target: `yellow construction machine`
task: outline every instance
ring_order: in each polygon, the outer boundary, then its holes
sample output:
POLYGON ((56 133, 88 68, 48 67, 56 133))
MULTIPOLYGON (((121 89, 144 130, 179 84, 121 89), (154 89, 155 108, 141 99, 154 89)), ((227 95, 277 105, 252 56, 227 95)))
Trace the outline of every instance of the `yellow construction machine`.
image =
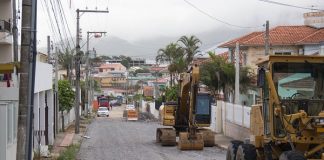
POLYGON ((258 71, 258 84, 262 97, 262 103, 257 105, 253 105, 251 109, 251 118, 250 125, 251 133, 250 142, 232 141, 228 148, 227 156, 227 160, 231 160, 235 159, 246 160, 264 159, 269 160, 275 159, 284 160, 324 159, 324 56, 304 56, 299 55, 295 56, 286 56, 272 55, 267 61, 260 64, 258 71))
POLYGON ((214 133, 210 130, 202 127, 209 127, 211 120, 211 97, 209 93, 204 93, 199 91, 199 67, 195 64, 189 71, 180 75, 179 83, 180 87, 178 99, 178 102, 166 102, 160 109, 160 118, 162 125, 171 127, 167 128, 157 128, 156 135, 156 141, 164 145, 176 145, 176 139, 177 135, 179 136, 178 147, 182 150, 202 150, 204 146, 215 146, 215 137, 214 133))

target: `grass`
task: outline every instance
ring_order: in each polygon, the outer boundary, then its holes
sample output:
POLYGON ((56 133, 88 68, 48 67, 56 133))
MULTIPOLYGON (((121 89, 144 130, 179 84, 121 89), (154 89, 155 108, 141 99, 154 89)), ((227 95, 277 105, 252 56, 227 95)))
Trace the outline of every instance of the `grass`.
POLYGON ((79 150, 80 146, 80 144, 72 144, 74 145, 70 145, 66 150, 62 152, 58 158, 58 160, 74 160, 76 159, 76 155, 79 150))

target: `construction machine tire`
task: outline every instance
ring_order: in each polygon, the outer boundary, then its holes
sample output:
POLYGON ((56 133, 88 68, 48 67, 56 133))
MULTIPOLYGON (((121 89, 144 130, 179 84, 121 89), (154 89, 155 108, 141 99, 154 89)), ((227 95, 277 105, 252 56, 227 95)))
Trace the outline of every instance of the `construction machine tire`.
POLYGON ((306 160, 305 156, 300 152, 296 151, 286 151, 284 152, 280 155, 279 160, 306 160))
POLYGON ((195 139, 189 139, 189 133, 187 132, 181 132, 179 133, 179 137, 178 148, 181 150, 203 150, 204 144, 203 136, 202 133, 196 133, 196 135, 195 139))
POLYGON ((236 160, 255 160, 257 159, 257 155, 255 146, 251 144, 242 144, 238 147, 236 155, 236 160))
POLYGON ((199 133, 202 133, 203 134, 204 146, 205 147, 211 147, 215 146, 215 133, 208 129, 201 129, 200 128, 199 133))
POLYGON ((227 150, 226 159, 227 160, 235 160, 236 158, 236 153, 238 148, 242 143, 243 145, 243 142, 238 140, 232 140, 229 145, 227 150))
POLYGON ((162 146, 175 146, 176 144, 176 131, 174 129, 170 128, 157 128, 156 135, 156 141, 157 143, 161 143, 162 146))

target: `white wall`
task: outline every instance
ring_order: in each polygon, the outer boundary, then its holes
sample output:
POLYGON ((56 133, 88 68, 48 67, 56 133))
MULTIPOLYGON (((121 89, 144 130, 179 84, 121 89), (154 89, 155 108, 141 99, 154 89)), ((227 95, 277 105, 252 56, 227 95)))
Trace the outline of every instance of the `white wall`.
MULTIPOLYGON (((8 63, 13 61, 13 56, 12 58, 13 54, 12 55, 13 51, 12 45, 4 44, 0 44, 0 63, 8 63)), ((0 39, 5 36, 7 35, 5 35, 6 33, 4 32, 0 32, 0 39)))
POLYGON ((53 69, 52 65, 46 63, 38 62, 37 61, 36 65, 35 86, 34 94, 38 92, 52 89, 52 76, 53 69))
POLYGON ((320 48, 320 45, 305 45, 304 48, 304 55, 310 55, 316 52, 319 52, 320 48))
POLYGON ((142 112, 146 112, 147 103, 148 104, 150 108, 150 112, 153 116, 154 115, 155 118, 159 118, 159 110, 156 110, 155 107, 155 102, 153 102, 147 101, 149 102, 142 100, 142 101, 141 105, 142 103, 141 110, 142 112))
POLYGON ((231 137, 235 139, 239 139, 243 140, 245 138, 250 138, 246 135, 249 135, 250 121, 250 113, 251 107, 233 104, 231 103, 226 103, 223 101, 217 101, 217 106, 212 106, 212 120, 211 129, 217 133, 222 133, 226 136, 227 136, 231 137))
POLYGON ((17 119, 18 111, 18 101, 1 101, 0 104, 0 127, 1 125, 0 134, 0 160, 15 160, 16 158, 17 138, 17 125, 18 117, 17 119))

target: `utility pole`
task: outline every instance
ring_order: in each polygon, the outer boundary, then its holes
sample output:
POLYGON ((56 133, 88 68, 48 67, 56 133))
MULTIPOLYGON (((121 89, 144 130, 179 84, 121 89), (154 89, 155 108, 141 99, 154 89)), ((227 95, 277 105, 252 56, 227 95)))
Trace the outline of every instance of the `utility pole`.
POLYGON ((266 24, 265 38, 264 36, 265 40, 265 54, 266 56, 269 55, 269 22, 267 19, 266 24))
POLYGON ((76 40, 76 54, 75 69, 76 75, 75 86, 76 91, 75 98, 75 118, 76 116, 75 125, 75 133, 78 134, 79 134, 80 114, 79 115, 80 99, 80 62, 81 58, 80 51, 80 21, 80 13, 84 13, 88 12, 95 13, 109 13, 109 11, 107 10, 80 10, 78 9, 76 10, 77 14, 77 21, 76 40))
POLYGON ((235 99, 235 104, 239 104, 239 95, 240 97, 239 90, 239 80, 240 64, 240 58, 239 43, 237 42, 236 41, 235 57, 235 96, 234 101, 235 99))
POLYGON ((51 63, 51 55, 50 50, 51 50, 50 46, 51 44, 50 40, 50 36, 47 36, 47 62, 50 63, 51 63))
POLYGON ((101 37, 103 33, 104 34, 108 33, 106 32, 89 32, 88 30, 87 35, 87 42, 86 59, 86 72, 85 89, 85 99, 86 97, 85 113, 86 117, 88 115, 88 111, 90 102, 89 100, 91 99, 89 93, 88 88, 92 89, 91 88, 89 81, 89 46, 90 38, 90 34, 100 34, 101 37))
POLYGON ((28 160, 32 160, 33 120, 34 90, 35 71, 36 51, 36 38, 37 0, 22 0, 22 17, 21 56, 20 78, 19 97, 18 125, 17 145, 17 149, 16 158, 20 160, 24 159, 28 160))
POLYGON ((17 13, 16 9, 17 5, 16 6, 16 1, 14 1, 16 0, 12 1, 12 5, 13 19, 13 25, 12 29, 13 37, 13 51, 14 55, 13 57, 15 66, 14 69, 14 75, 12 76, 13 78, 14 86, 16 87, 20 86, 18 84, 18 77, 17 66, 16 66, 18 62, 18 35, 17 18, 17 13))
POLYGON ((58 50, 56 46, 55 49, 55 133, 58 133, 59 129, 58 128, 58 122, 59 106, 59 101, 58 86, 58 50))

